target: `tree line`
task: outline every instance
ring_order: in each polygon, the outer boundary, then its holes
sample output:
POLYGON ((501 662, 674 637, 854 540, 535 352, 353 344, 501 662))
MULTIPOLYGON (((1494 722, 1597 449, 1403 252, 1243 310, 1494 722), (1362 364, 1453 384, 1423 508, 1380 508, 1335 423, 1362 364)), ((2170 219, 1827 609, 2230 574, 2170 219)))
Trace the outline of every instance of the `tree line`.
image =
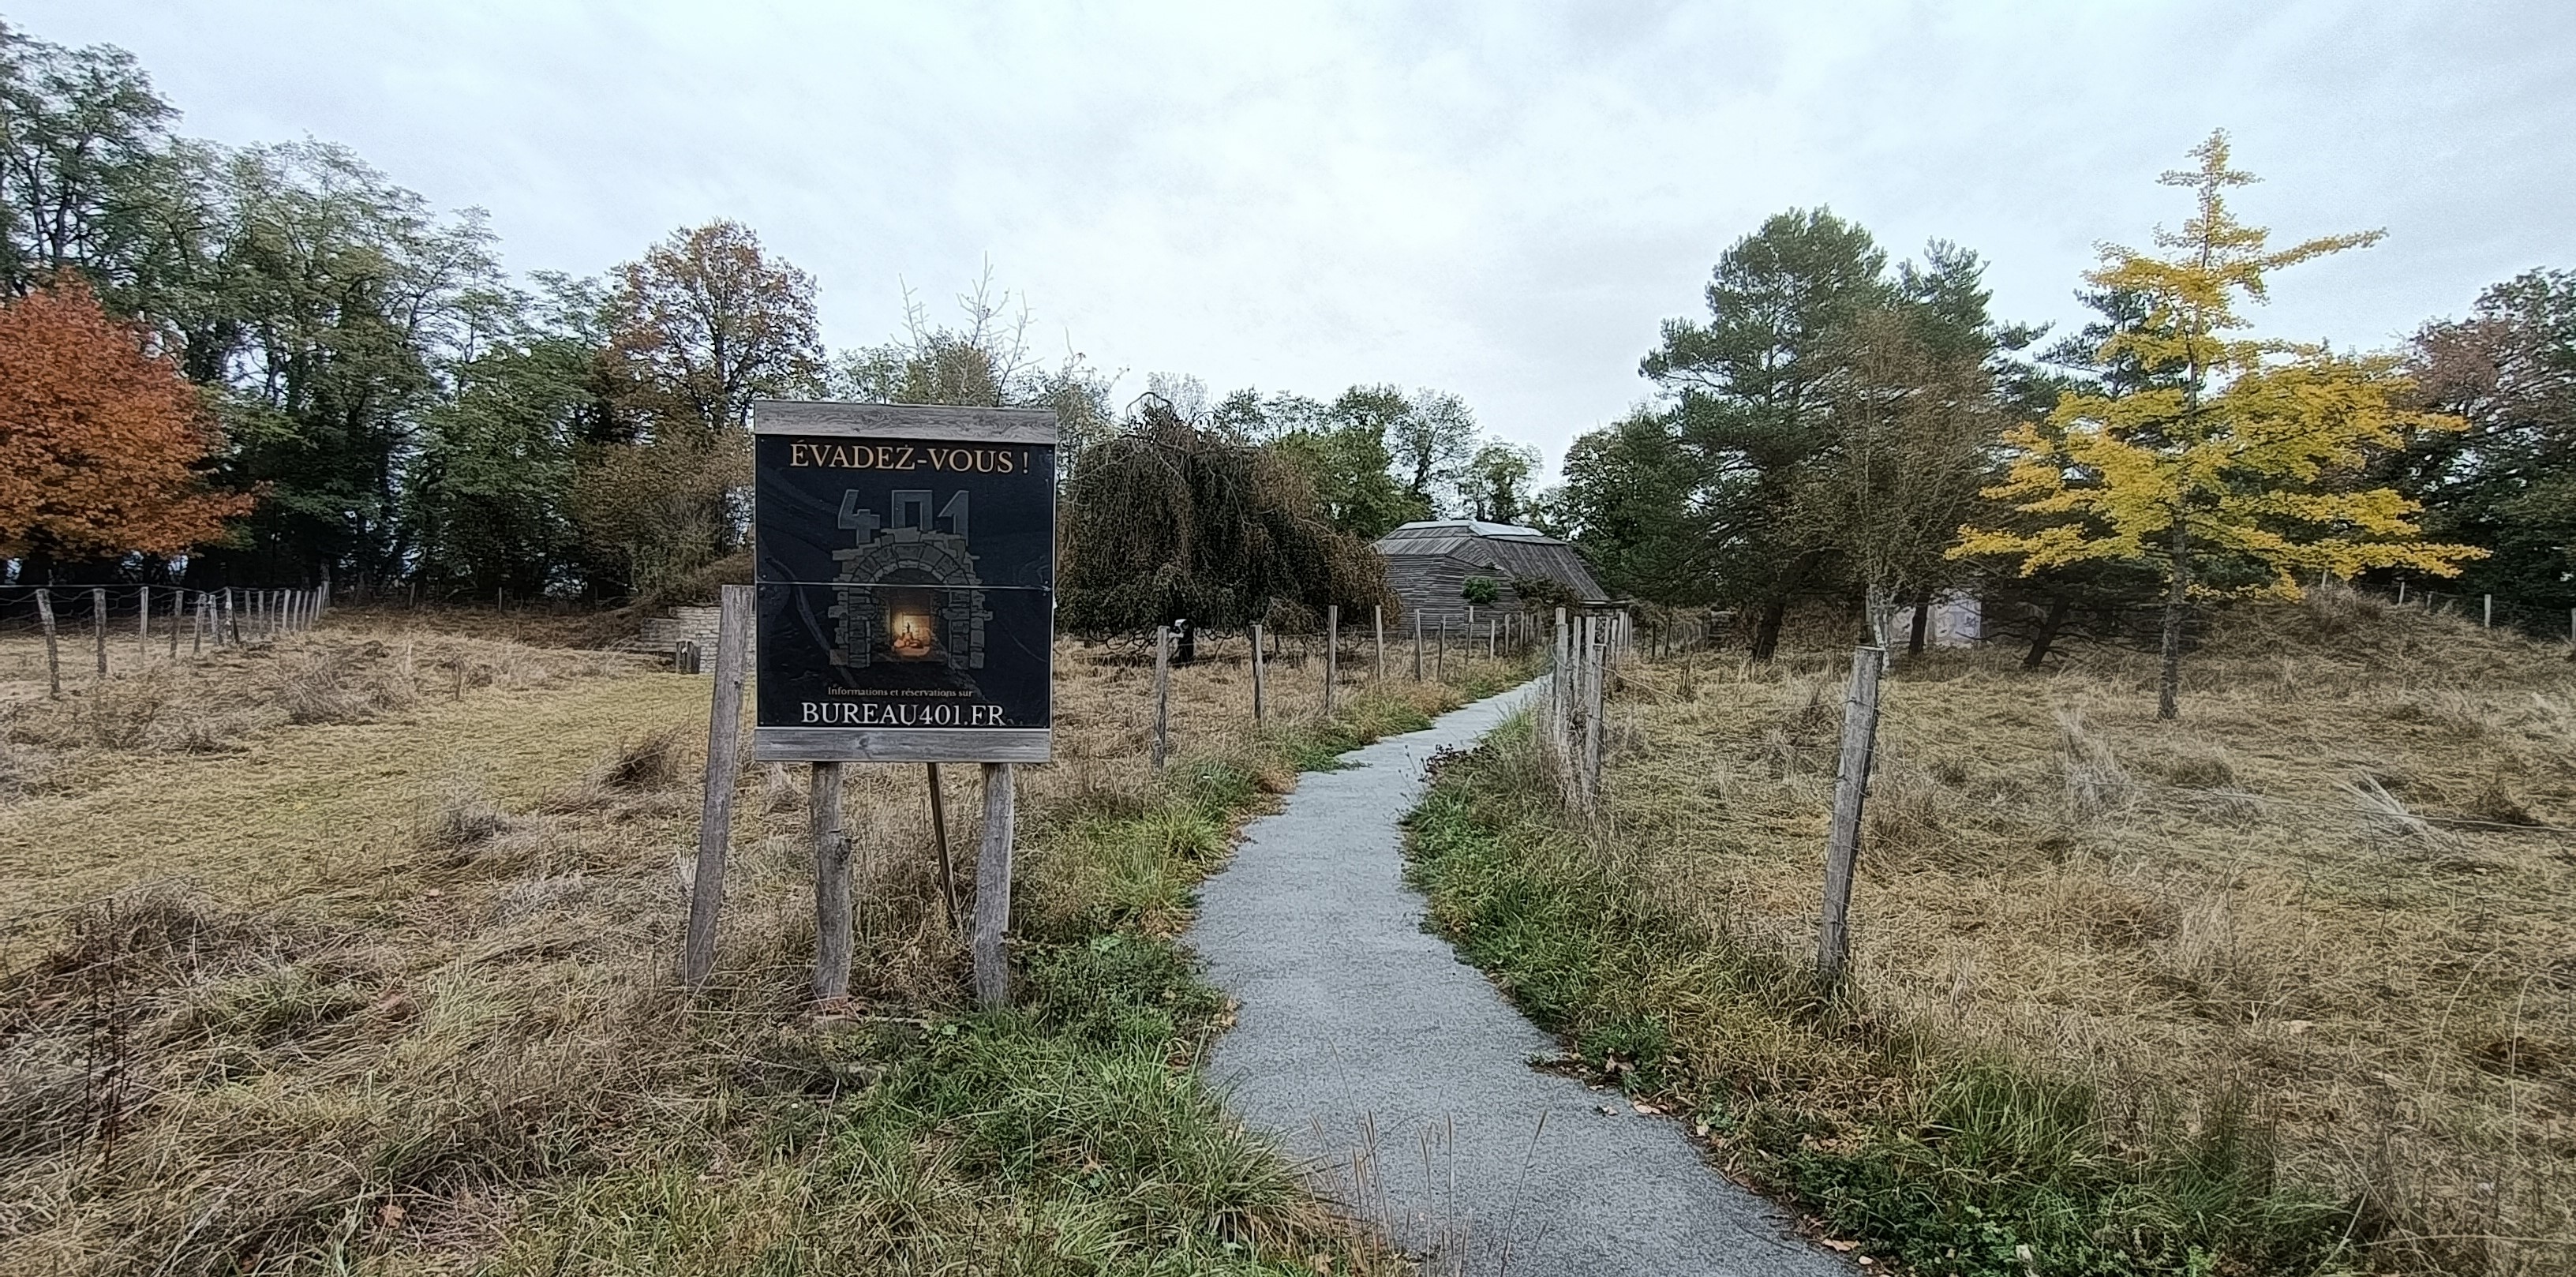
POLYGON ((1705 288, 1706 318, 1671 319, 1639 367, 1657 394, 1620 421, 1576 439, 1540 521, 1575 540, 1614 592, 1669 604, 1731 606, 1746 618, 1750 654, 1768 659, 1791 609, 1816 600, 1856 605, 1880 636, 1899 607, 1973 588, 1998 620, 2023 625, 2032 665, 2074 624, 2113 629, 2141 606, 2157 616, 2169 712, 2184 622, 2196 600, 2248 593, 2292 595, 2321 576, 2379 583, 2434 576, 2565 615, 2576 594, 2576 273, 2541 268, 2486 290, 2466 320, 2429 322, 2402 352, 2357 352, 2250 335, 2247 308, 2266 299, 2277 271, 2376 242, 2378 233, 2329 235, 2281 247, 2231 212, 2227 193, 2255 179, 2235 168, 2223 132, 2192 150, 2193 165, 2161 180, 2190 194, 2189 214, 2146 249, 2107 246, 2079 295, 2095 318, 2054 342, 2043 329, 1997 319, 1976 253, 1944 241, 1895 264, 1866 230, 1823 209, 1784 211, 1725 250, 1705 288))
MULTIPOLYGON (((1253 549, 1302 544, 1340 567, 1263 575, 1208 562, 1237 595, 1248 578, 1297 607, 1366 603, 1379 589, 1358 557, 1366 541, 1408 519, 1450 514, 1509 520, 1524 516, 1537 454, 1484 436, 1463 399, 1444 392, 1361 384, 1328 399, 1244 390, 1213 399, 1194 377, 1157 377, 1131 404, 1115 404, 1116 377, 1075 353, 1044 357, 1030 339, 1028 310, 984 275, 944 321, 907 293, 903 331, 878 346, 829 352, 819 336, 816 281, 728 219, 680 230, 600 277, 507 272, 481 212, 440 213, 344 148, 316 142, 230 147, 179 136, 176 113, 130 54, 109 46, 69 48, 0 26, 0 464, 0 553, 18 582, 320 583, 441 598, 681 599, 747 576, 748 404, 761 396, 1053 408, 1063 426, 1067 510, 1083 505, 1085 454, 1184 441, 1208 459, 1244 449, 1278 523, 1253 549)), ((1212 598, 1204 582, 1084 613, 1123 616, 1212 598)), ((1085 538, 1114 570, 1140 562, 1095 519, 1085 538)))

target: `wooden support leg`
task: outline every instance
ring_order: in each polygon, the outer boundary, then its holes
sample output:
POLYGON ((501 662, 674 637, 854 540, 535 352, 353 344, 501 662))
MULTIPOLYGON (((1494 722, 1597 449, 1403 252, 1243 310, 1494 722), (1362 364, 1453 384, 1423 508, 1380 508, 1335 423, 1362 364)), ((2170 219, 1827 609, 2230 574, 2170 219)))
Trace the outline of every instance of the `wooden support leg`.
POLYGON ((954 868, 945 820, 944 801, 938 763, 927 763, 929 802, 946 914, 952 933, 962 933, 964 929, 954 868))
POLYGON ((984 812, 981 843, 979 848, 972 953, 977 1000, 987 1008, 1005 1005, 1010 997, 1005 938, 1009 925, 1015 814, 1015 774, 1011 763, 988 763, 982 765, 984 812))
POLYGON ((683 982, 693 988, 702 983, 713 967, 738 768, 742 693, 752 631, 752 587, 728 584, 721 590, 717 670, 712 695, 699 839, 682 967, 683 982))
POLYGON ((851 851, 842 816, 843 762, 818 762, 811 765, 809 810, 816 871, 817 951, 812 993, 818 1002, 847 997, 852 956, 851 851))

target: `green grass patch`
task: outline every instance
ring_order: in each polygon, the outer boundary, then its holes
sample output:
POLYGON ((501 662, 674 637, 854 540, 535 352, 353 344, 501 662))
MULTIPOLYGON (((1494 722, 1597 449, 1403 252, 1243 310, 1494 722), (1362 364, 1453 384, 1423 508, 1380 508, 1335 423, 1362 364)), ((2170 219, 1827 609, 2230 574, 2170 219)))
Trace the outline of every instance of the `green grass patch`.
POLYGON ((831 1019, 788 1027, 735 1069, 723 1100, 703 1126, 666 1133, 632 1169, 575 1180, 511 1233, 491 1272, 1293 1274, 1382 1271, 1393 1262, 1329 1216, 1266 1141, 1242 1130, 1194 1068, 1224 1021, 1226 1001, 1173 938, 1186 925, 1197 886, 1229 851, 1235 825, 1265 802, 1279 771, 1329 767, 1343 751, 1429 724, 1429 712, 1411 699, 1361 694, 1328 721, 1277 726, 1229 755, 1179 758, 1142 804, 1036 829, 1015 948, 1017 999, 1010 1009, 924 1019, 831 1019), (699 1150, 675 1160, 674 1134, 699 1150))
POLYGON ((2270 1139, 2239 1097, 2111 1095, 2091 1081, 2047 1076, 2016 1062, 1934 1041, 1857 996, 1820 986, 1811 971, 1655 906, 1596 839, 1549 807, 1524 721, 1442 771, 1410 821, 1411 874, 1430 899, 1429 922, 1601 1076, 1697 1118, 1718 1158, 1822 1220, 1829 1231, 1924 1274, 2315 1273, 2345 1258, 2353 1211, 2277 1181, 2270 1139))

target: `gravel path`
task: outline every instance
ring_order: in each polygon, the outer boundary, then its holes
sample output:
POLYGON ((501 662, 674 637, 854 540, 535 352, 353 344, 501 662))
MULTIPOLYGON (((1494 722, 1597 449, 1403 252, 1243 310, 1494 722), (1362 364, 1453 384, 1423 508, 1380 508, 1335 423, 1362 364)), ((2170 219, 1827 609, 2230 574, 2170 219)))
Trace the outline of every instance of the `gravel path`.
POLYGON ((1426 731, 1390 738, 1346 756, 1344 770, 1305 775, 1280 812, 1251 824, 1230 866, 1206 882, 1191 942, 1241 1009, 1213 1055, 1212 1073, 1250 1125, 1277 1133, 1292 1155, 1309 1161, 1321 1189, 1429 1261, 1429 1272, 1492 1275, 1718 1274, 1847 1277, 1855 1270, 1792 1236, 1782 1211, 1709 1170, 1672 1119, 1637 1115, 1616 1095, 1528 1065, 1558 1045, 1522 1018, 1484 977, 1422 928, 1423 898, 1403 884, 1398 821, 1420 798, 1423 762, 1438 748, 1468 746, 1515 709, 1536 685, 1452 712, 1426 731))

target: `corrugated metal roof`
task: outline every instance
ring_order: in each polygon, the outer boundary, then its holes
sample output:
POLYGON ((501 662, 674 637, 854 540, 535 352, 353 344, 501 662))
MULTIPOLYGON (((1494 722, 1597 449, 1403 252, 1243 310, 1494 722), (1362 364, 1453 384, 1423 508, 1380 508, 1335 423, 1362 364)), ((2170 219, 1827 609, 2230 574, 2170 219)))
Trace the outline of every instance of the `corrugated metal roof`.
POLYGON ((1558 580, 1585 602, 1605 601, 1608 597, 1570 544, 1528 528, 1468 520, 1422 521, 1397 528, 1375 543, 1376 550, 1391 560, 1442 556, 1508 576, 1536 576, 1558 580))
POLYGON ((1474 520, 1459 519, 1408 522, 1389 532, 1384 539, 1461 534, 1488 537, 1507 537, 1557 542, 1556 538, 1550 537, 1536 529, 1523 526, 1474 520))

